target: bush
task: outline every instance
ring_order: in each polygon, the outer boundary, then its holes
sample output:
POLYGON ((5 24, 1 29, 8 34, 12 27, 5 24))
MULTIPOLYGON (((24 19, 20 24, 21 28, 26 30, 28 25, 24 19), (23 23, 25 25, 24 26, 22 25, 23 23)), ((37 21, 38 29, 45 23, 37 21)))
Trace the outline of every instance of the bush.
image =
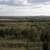
POLYGON ((6 36, 11 36, 16 34, 16 30, 12 28, 11 29, 5 28, 7 29, 0 29, 0 37, 2 37, 2 38, 6 36))

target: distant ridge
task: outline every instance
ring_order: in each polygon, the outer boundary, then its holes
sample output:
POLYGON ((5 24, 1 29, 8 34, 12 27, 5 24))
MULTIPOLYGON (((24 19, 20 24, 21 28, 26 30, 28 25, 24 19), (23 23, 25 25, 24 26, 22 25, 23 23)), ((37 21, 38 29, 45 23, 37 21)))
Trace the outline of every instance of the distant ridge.
POLYGON ((0 21, 50 21, 50 16, 0 16, 0 21))
POLYGON ((0 19, 3 18, 1 19, 5 18, 3 19, 9 18, 7 19, 11 18, 9 19, 18 18, 50 18, 50 16, 0 16, 0 19))

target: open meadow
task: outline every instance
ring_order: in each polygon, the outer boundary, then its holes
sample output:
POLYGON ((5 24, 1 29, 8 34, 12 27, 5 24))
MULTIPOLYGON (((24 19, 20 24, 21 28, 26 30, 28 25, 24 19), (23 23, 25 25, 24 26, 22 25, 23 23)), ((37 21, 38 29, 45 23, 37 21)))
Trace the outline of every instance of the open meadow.
POLYGON ((34 19, 34 18, 28 19, 28 21, 26 19, 24 20, 24 19, 22 21, 20 20, 17 21, 15 20, 15 21, 2 21, 0 20, 0 50, 42 50, 42 43, 40 38, 42 33, 44 34, 44 37, 46 33, 50 33, 50 32, 48 32, 48 28, 50 28, 50 19, 49 18, 48 19, 43 19, 43 18, 41 19, 41 18, 39 19, 39 18, 34 19), (49 20, 48 20, 49 19, 49 20))

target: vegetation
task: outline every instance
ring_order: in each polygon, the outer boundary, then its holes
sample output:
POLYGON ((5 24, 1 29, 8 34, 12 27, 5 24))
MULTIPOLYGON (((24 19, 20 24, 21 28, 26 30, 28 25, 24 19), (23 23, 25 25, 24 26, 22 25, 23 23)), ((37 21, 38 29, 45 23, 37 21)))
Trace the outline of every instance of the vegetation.
MULTIPOLYGON (((41 33, 44 33, 44 36, 45 34, 48 31, 48 28, 50 24, 50 22, 43 22, 42 20, 41 22, 35 22, 35 21, 32 21, 32 22, 16 22, 16 24, 12 25, 12 24, 5 24, 5 26, 2 26, 0 27, 0 43, 2 41, 3 38, 3 41, 5 41, 6 46, 8 44, 8 46, 12 47, 12 46, 16 46, 16 47, 25 47, 25 49, 28 49, 28 50, 30 49, 33 50, 35 46, 36 47, 36 46, 39 46, 40 47, 40 44, 38 43, 37 45, 35 42, 40 42, 40 35, 41 35, 41 33), (9 42, 9 41, 11 41, 9 42), (23 43, 23 42, 25 42, 23 43), (36 45, 34 46, 34 45, 36 45), (5 40, 6 40, 6 41, 5 40), (7 41, 8 40, 8 41, 7 41), (16 45, 17 45, 17 46, 16 45), (32 47, 33 47, 33 48, 32 47)), ((38 50, 40 50, 39 48, 38 50)), ((4 46, 4 45, 3 45, 4 46)), ((35 50, 36 50, 36 49, 35 50)))

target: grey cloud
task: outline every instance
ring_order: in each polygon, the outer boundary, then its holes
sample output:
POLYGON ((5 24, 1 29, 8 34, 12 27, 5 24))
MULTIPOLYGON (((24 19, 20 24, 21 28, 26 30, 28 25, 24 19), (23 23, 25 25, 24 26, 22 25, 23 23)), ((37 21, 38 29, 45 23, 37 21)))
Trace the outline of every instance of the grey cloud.
MULTIPOLYGON (((15 0, 10 0, 9 2, 5 2, 4 0, 2 1, 0 1, 0 4, 4 4, 11 5, 15 5, 19 6, 24 5, 20 3, 20 1, 18 0, 16 1, 19 1, 19 3, 14 3, 15 0)), ((27 3, 38 4, 46 2, 50 2, 50 0, 26 0, 27 1, 29 2, 27 3)), ((24 0, 24 1, 25 1, 25 0, 24 0)))
POLYGON ((12 2, 15 0, 11 0, 7 1, 3 0, 1 2, 0 0, 0 4, 7 4, 11 5, 16 4, 12 2))
POLYGON ((46 2, 50 2, 50 0, 32 0, 33 3, 41 3, 46 2))
MULTIPOLYGON (((24 5, 25 3, 24 2, 29 0, 22 0, 21 2, 20 0, 10 0, 7 2, 8 1, 2 0, 2 1, 0 1, 0 4, 7 4, 7 5, 18 5, 18 6, 24 5)), ((26 3, 26 4, 28 4, 26 3)))

